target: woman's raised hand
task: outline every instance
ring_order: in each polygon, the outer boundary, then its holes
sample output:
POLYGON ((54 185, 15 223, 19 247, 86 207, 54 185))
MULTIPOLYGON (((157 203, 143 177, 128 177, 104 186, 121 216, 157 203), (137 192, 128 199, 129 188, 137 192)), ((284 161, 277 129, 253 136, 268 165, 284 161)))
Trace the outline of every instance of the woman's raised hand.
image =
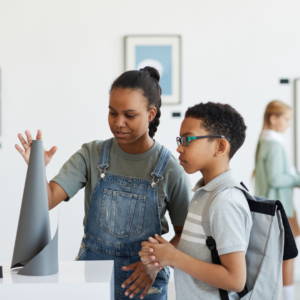
MULTIPOLYGON (((27 129, 25 132, 27 138, 27 142, 22 135, 23 134, 18 134, 18 137, 24 149, 24 151, 17 143, 15 146, 16 148, 20 153, 23 157, 26 163, 28 164, 31 150, 31 144, 33 140, 31 135, 29 131, 27 129)), ((57 151, 57 147, 55 146, 48 151, 45 150, 45 148, 44 148, 44 152, 45 166, 47 166, 51 160, 53 156, 56 152, 57 151)), ((36 138, 36 140, 42 140, 42 131, 40 130, 38 130, 36 138)))

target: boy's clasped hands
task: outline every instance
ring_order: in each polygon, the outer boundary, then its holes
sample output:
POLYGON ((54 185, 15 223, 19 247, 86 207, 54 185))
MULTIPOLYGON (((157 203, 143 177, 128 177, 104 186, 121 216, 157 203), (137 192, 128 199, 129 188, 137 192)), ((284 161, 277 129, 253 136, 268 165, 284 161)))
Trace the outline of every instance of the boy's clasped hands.
POLYGON ((142 285, 144 284, 141 274, 145 272, 144 268, 146 268, 146 273, 152 277, 152 282, 146 284, 146 287, 140 297, 141 300, 145 297, 147 292, 153 283, 158 272, 162 269, 167 266, 173 267, 173 260, 177 251, 175 247, 170 243, 158 235, 156 233, 155 238, 149 237, 149 242, 145 241, 141 243, 142 248, 138 255, 141 257, 142 266, 140 262, 127 266, 122 267, 123 271, 133 270, 137 271, 131 275, 122 285, 122 288, 125 288, 129 285, 134 281, 134 282, 125 292, 125 296, 129 296, 129 298, 133 298, 143 287, 138 288, 141 284, 141 282, 136 278, 140 277, 142 281, 142 285))
POLYGON ((149 237, 149 242, 145 241, 141 243, 142 247, 141 251, 139 253, 141 260, 148 270, 151 270, 160 267, 161 269, 164 267, 169 266, 173 267, 173 262, 176 256, 177 250, 174 246, 159 235, 155 234, 155 238, 149 237))

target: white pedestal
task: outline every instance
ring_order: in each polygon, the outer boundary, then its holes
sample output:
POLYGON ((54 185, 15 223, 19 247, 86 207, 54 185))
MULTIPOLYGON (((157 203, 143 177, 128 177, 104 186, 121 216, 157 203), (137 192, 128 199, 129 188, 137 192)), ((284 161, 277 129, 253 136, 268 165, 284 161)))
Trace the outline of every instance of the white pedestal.
POLYGON ((3 268, 3 279, 0 278, 0 299, 11 300, 17 299, 24 300, 64 300, 68 299, 77 300, 89 299, 110 300, 114 300, 114 265, 113 261, 73 261, 69 262, 59 262, 59 274, 48 276, 27 276, 19 275, 14 271, 10 271, 10 263, 0 263, 3 268))

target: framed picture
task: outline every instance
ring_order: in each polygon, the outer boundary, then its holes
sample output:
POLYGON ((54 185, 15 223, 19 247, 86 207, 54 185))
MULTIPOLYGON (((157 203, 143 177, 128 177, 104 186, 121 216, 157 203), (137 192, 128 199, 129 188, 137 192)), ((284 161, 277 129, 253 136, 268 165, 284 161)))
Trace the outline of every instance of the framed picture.
POLYGON ((0 150, 2 145, 1 142, 2 127, 1 113, 2 115, 1 108, 1 68, 0 70, 0 150))
POLYGON ((294 160, 295 166, 298 172, 300 172, 300 118, 299 120, 300 114, 300 79, 295 79, 293 83, 294 93, 294 116, 293 120, 294 126, 294 160))
POLYGON ((150 66, 156 68, 160 74, 160 83, 162 90, 162 104, 179 104, 181 101, 181 37, 176 35, 171 35, 143 36, 133 35, 124 37, 124 65, 125 71, 132 70, 138 70, 146 66, 150 66))

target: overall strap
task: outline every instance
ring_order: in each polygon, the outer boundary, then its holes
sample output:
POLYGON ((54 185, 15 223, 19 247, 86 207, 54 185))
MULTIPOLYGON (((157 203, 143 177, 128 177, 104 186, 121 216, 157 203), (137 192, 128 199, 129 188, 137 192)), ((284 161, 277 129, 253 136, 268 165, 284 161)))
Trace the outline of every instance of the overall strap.
POLYGON ((112 137, 111 139, 105 140, 102 145, 100 156, 100 161, 98 166, 97 167, 101 174, 101 178, 104 178, 105 176, 106 169, 109 167, 110 157, 110 152, 113 139, 112 137))
POLYGON ((154 170, 151 174, 152 178, 153 176, 152 187, 155 187, 159 181, 164 179, 163 174, 164 174, 170 159, 171 155, 171 151, 166 148, 163 146, 162 145, 162 150, 160 154, 159 159, 154 170), (157 181, 154 180, 157 179, 157 181))

